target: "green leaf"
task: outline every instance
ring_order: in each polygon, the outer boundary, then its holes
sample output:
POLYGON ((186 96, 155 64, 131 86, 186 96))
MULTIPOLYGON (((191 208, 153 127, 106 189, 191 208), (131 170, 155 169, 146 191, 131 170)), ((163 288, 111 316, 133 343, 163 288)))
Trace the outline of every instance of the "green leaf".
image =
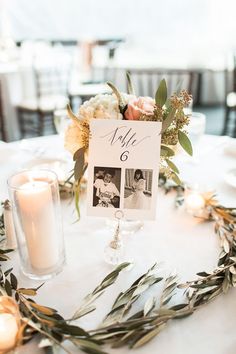
POLYGON ((72 325, 64 324, 57 324, 57 328, 59 328, 62 332, 62 333, 71 335, 72 336, 80 336, 87 337, 89 336, 88 332, 87 332, 80 327, 72 325))
POLYGON ((84 164, 84 154, 80 159, 76 160, 74 168, 74 173, 75 179, 76 181, 80 181, 81 177, 83 176, 84 164))
POLYGON ((179 174, 179 170, 175 164, 173 163, 174 162, 168 159, 166 159, 166 161, 168 165, 172 170, 173 171, 178 174, 179 174))
POLYGON ((165 105, 166 109, 169 109, 171 106, 171 101, 169 97, 166 101, 165 105))
POLYGON ((107 288, 107 281, 109 285, 112 285, 115 281, 117 278, 119 274, 122 270, 130 265, 130 263, 128 262, 123 262, 118 266, 102 280, 101 285, 96 288, 93 293, 95 293, 99 290, 104 288, 104 284, 107 288))
POLYGON ((131 265, 133 263, 128 262, 124 262, 122 263, 115 268, 115 271, 118 272, 119 272, 125 268, 131 265))
POLYGON ((1 254, 3 255, 0 255, 0 261, 5 261, 9 260, 9 257, 5 255, 1 254))
POLYGON ((74 155, 74 160, 76 160, 74 168, 74 175, 75 179, 78 183, 76 183, 75 190, 75 204, 78 217, 80 219, 79 197, 80 191, 80 181, 86 170, 87 166, 87 164, 85 164, 84 152, 85 152, 84 148, 80 148, 82 149, 77 150, 74 155))
POLYGON ((155 99, 156 104, 162 107, 163 107, 166 101, 167 97, 167 87, 165 79, 162 79, 156 92, 155 99))
POLYGON ((128 89, 128 93, 132 95, 135 95, 135 92, 131 78, 130 72, 128 70, 126 73, 127 81, 128 89))
POLYGON ((154 309, 156 302, 155 298, 154 297, 150 297, 152 298, 149 298, 146 302, 144 306, 144 308, 143 312, 144 316, 146 316, 154 309))
POLYGON ((160 133, 161 134, 163 134, 169 127, 173 121, 175 117, 176 111, 176 109, 172 108, 165 119, 162 123, 162 129, 160 133))
POLYGON ((171 175, 171 179, 178 185, 182 185, 182 183, 180 179, 176 173, 174 172, 172 172, 171 175))
POLYGON ((35 289, 29 288, 30 289, 23 288, 19 288, 18 290, 17 288, 17 292, 25 295, 31 296, 35 296, 37 293, 35 289))
POLYGON ((203 272, 198 272, 197 275, 201 277, 206 277, 210 275, 209 273, 203 272))
POLYGON ((4 272, 5 277, 6 277, 12 272, 13 268, 10 268, 4 272))
POLYGON ((31 307, 35 308, 38 311, 48 316, 53 316, 51 315, 55 314, 56 310, 50 308, 45 306, 40 305, 36 303, 32 302, 31 304, 30 302, 31 307))
POLYGON ((67 104, 67 111, 69 118, 76 122, 79 122, 79 118, 73 113, 69 104, 67 104))
POLYGON ((80 207, 79 203, 80 199, 80 185, 79 185, 75 187, 75 205, 78 218, 79 221, 80 219, 80 207))
POLYGON ((74 161, 80 160, 84 155, 85 151, 84 147, 83 147, 79 149, 74 153, 73 158, 74 161))
POLYGON ((18 289, 17 288, 18 283, 17 280, 16 276, 12 273, 11 272, 10 277, 11 285, 14 290, 18 289))
POLYGON ((166 325, 166 323, 163 323, 156 328, 150 331, 144 335, 139 339, 138 339, 132 347, 134 349, 142 346, 151 340, 157 335, 161 332, 161 331, 166 325))
POLYGON ((10 283, 6 278, 5 283, 5 289, 8 296, 12 296, 12 288, 10 283))
POLYGON ((94 305, 90 305, 92 306, 85 307, 85 308, 80 310, 79 308, 78 312, 77 310, 73 316, 73 320, 75 320, 85 316, 90 313, 94 311, 95 309, 96 311, 96 306, 94 305))
POLYGON ((83 351, 87 352, 85 353, 98 354, 107 354, 106 352, 102 351, 102 350, 99 345, 92 341, 87 340, 83 339, 73 339, 73 343, 79 345, 83 351))
POLYGON ((107 82, 107 85, 110 87, 117 98, 118 102, 118 104, 121 108, 122 110, 125 106, 125 102, 124 102, 120 92, 119 91, 111 82, 107 82))
POLYGON ((171 307, 170 309, 174 311, 178 311, 186 308, 190 305, 186 303, 182 303, 184 304, 179 304, 171 307))
POLYGON ((175 155, 175 152, 169 147, 165 145, 161 145, 161 151, 160 153, 162 157, 170 157, 175 155))
POLYGON ((179 130, 178 133, 178 139, 180 144, 185 151, 191 156, 193 155, 193 151, 191 142, 188 137, 185 133, 179 130))

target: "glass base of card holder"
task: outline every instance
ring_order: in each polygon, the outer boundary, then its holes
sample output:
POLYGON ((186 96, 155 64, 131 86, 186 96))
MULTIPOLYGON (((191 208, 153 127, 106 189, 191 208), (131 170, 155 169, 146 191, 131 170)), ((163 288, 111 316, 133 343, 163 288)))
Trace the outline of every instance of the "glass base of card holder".
POLYGON ((117 265, 123 261, 124 252, 124 248, 123 243, 121 239, 120 228, 120 220, 118 220, 118 223, 116 227, 113 239, 109 243, 105 248, 104 253, 104 258, 107 264, 117 265))
MULTIPOLYGON (((144 227, 142 226, 144 225, 142 221, 138 220, 123 219, 121 220, 120 221, 120 234, 125 235, 130 235, 134 234, 144 227)), ((114 231, 117 226, 117 220, 115 219, 106 219, 106 224, 107 228, 113 231, 114 231)))
POLYGON ((113 238, 105 248, 104 253, 104 258, 107 264, 117 265, 123 261, 124 261, 124 248, 123 243, 121 237, 121 231, 120 227, 123 220, 124 215, 122 211, 118 209, 115 213, 115 218, 114 223, 115 221, 115 227, 113 230, 113 238))

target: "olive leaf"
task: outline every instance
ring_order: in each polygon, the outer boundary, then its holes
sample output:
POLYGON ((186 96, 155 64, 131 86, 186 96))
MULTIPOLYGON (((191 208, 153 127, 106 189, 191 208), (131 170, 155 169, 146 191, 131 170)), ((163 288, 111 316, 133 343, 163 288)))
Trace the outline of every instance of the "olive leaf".
POLYGON ((15 290, 17 289, 18 283, 16 276, 12 273, 10 273, 10 280, 12 288, 15 290))
POLYGON ((149 315, 151 311, 155 308, 156 302, 156 301, 155 297, 150 297, 152 298, 149 298, 146 302, 144 306, 143 315, 145 316, 149 315))
POLYGON ((178 174, 179 174, 179 170, 175 164, 173 163, 174 162, 168 159, 167 159, 165 160, 168 165, 172 170, 173 171, 178 174))
POLYGON ((114 283, 118 277, 121 271, 127 267, 130 266, 130 262, 124 262, 118 266, 102 280, 102 282, 94 289, 92 293, 88 294, 84 299, 81 306, 80 307, 74 314, 72 318, 74 320, 82 317, 95 310, 97 308, 93 304, 97 298, 101 296, 106 288, 114 284, 114 283))
POLYGON ((163 157, 170 157, 175 155, 175 153, 171 148, 167 146, 162 144, 161 147, 160 155, 163 157))
POLYGON ((71 335, 77 337, 89 337, 89 333, 80 327, 78 326, 73 325, 69 325, 65 323, 59 323, 55 326, 64 334, 66 334, 71 335))
POLYGON ((175 117, 176 111, 176 109, 175 108, 171 108, 167 116, 162 123, 162 128, 160 134, 163 134, 169 127, 173 121, 175 117))
POLYGON ((113 304, 112 309, 105 318, 103 325, 114 323, 121 320, 130 310, 133 303, 138 300, 138 298, 152 286, 159 282, 164 278, 158 277, 154 274, 152 274, 158 266, 156 262, 148 271, 139 278, 125 291, 120 293, 113 304))
POLYGON ((17 291, 18 293, 30 296, 34 296, 37 295, 37 291, 35 289, 31 288, 18 288, 17 291))
POLYGON ((171 175, 171 179, 178 185, 182 185, 182 182, 176 173, 172 171, 171 175))
POLYGON ((149 331, 146 333, 140 338, 132 345, 132 349, 133 347, 134 349, 142 346, 151 340, 157 335, 161 332, 161 330, 165 328, 166 324, 167 323, 164 323, 155 328, 150 331, 149 331))
POLYGON ((30 306, 37 310, 38 311, 48 316, 50 316, 56 313, 57 311, 51 308, 44 306, 38 304, 34 302, 30 302, 30 306))
POLYGON ((165 79, 162 79, 156 92, 155 96, 155 100, 156 104, 162 107, 163 107, 167 99, 167 87, 165 79))
POLYGON ((5 290, 8 296, 12 296, 12 288, 10 283, 6 278, 5 282, 4 286, 5 284, 5 290))
POLYGON ((71 341, 75 344, 73 345, 79 346, 81 350, 85 352, 85 353, 92 354, 109 354, 106 352, 102 351, 99 345, 91 340, 84 339, 78 338, 73 338, 71 341))
POLYGON ((193 151, 191 142, 186 134, 180 130, 178 132, 178 136, 179 142, 183 149, 191 156, 193 155, 193 151))

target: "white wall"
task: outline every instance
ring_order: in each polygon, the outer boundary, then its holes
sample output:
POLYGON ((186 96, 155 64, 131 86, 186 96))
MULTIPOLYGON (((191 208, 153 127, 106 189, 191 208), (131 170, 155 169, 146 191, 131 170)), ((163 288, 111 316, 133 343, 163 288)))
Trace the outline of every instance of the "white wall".
POLYGON ((148 47, 161 48, 169 47, 178 48, 187 48, 194 47, 207 49, 222 50, 235 44, 236 23, 235 19, 236 5, 236 0, 0 0, 0 4, 4 3, 7 11, 12 34, 15 39, 52 38, 111 37, 115 36, 128 37, 131 43, 138 43, 148 47))

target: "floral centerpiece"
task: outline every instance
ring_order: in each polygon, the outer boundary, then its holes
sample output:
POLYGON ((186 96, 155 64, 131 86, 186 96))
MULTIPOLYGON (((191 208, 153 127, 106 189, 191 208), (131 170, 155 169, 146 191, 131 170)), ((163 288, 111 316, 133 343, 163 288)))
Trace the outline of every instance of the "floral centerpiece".
POLYGON ((78 191, 81 179, 87 167, 87 155, 89 147, 90 127, 90 123, 91 119, 110 119, 152 121, 162 122, 161 139, 161 148, 160 173, 171 179, 177 184, 182 184, 179 175, 179 170, 172 160, 175 153, 175 146, 179 143, 188 154, 192 155, 192 148, 191 143, 186 133, 185 129, 189 122, 190 117, 184 113, 184 107, 188 106, 192 97, 187 91, 183 90, 174 93, 168 98, 166 82, 164 78, 160 83, 154 98, 148 97, 136 97, 129 73, 127 73, 128 87, 128 93, 122 93, 111 83, 107 82, 113 92, 112 94, 100 94, 92 98, 81 105, 77 116, 71 110, 68 106, 68 114, 72 121, 67 130, 65 136, 65 148, 72 153, 75 163, 74 173, 76 190, 78 191))

